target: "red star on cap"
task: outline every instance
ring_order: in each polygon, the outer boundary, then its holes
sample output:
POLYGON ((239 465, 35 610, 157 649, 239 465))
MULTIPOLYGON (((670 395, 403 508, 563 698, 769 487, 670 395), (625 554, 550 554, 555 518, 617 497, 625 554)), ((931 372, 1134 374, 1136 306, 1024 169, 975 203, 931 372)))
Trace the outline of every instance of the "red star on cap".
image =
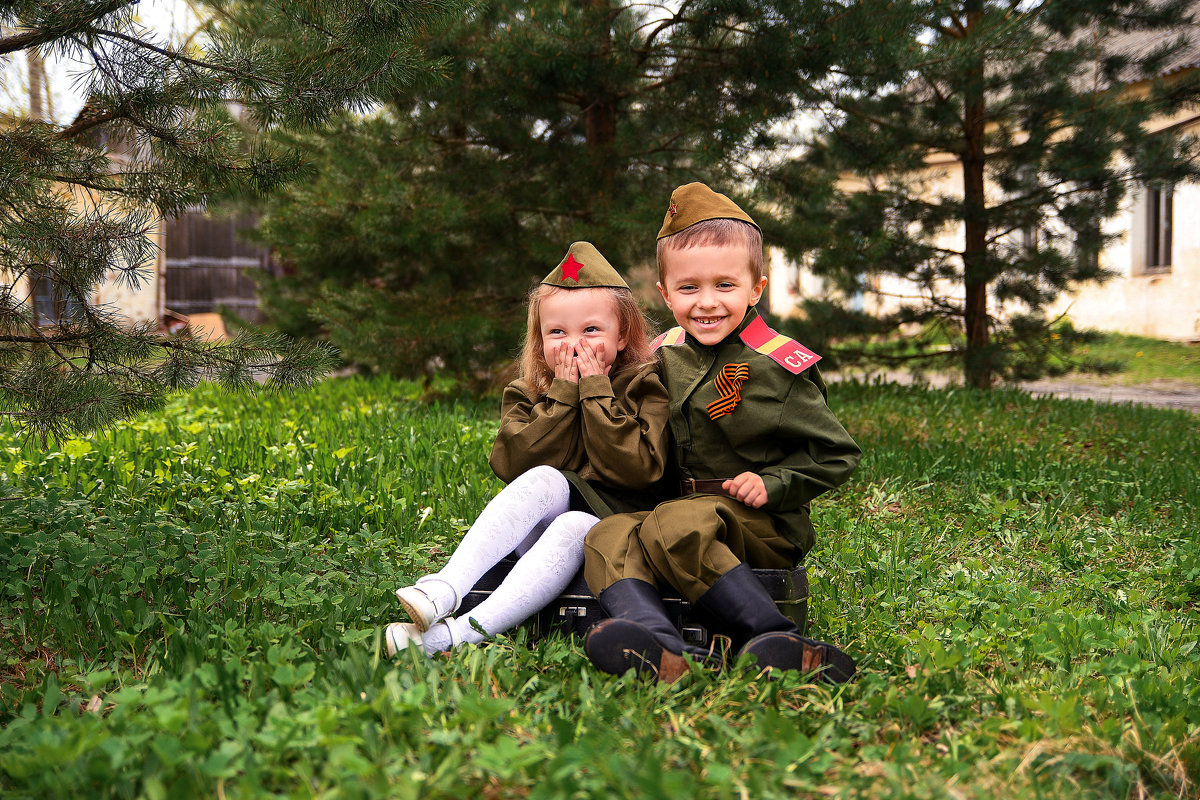
POLYGON ((564 280, 568 278, 573 279, 577 284, 579 281, 578 272, 582 266, 579 262, 575 260, 573 254, 568 254, 568 258, 562 265, 562 272, 564 280))
POLYGON ((668 210, 668 214, 672 216, 677 213, 677 208, 675 202, 671 200, 668 210))

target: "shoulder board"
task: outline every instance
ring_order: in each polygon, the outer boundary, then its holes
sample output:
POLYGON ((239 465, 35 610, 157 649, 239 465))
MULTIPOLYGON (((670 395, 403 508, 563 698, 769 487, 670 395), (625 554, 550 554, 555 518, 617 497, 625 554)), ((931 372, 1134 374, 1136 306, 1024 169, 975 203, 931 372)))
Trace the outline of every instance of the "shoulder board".
POLYGON ((681 327, 674 327, 657 337, 651 344, 653 350, 656 350, 663 346, 671 346, 681 344, 685 338, 685 330, 681 327))
POLYGON ((792 373, 798 375, 821 360, 820 356, 788 337, 778 333, 769 327, 761 317, 757 317, 740 333, 740 338, 745 345, 758 352, 768 356, 792 373))

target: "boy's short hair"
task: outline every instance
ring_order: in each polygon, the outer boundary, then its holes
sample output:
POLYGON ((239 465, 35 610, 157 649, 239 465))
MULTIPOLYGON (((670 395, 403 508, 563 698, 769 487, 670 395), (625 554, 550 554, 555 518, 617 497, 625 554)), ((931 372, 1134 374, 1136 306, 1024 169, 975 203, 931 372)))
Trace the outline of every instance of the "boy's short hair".
POLYGON ((713 218, 696 223, 679 232, 657 240, 657 255, 658 279, 661 284, 665 276, 665 255, 669 251, 712 245, 722 246, 744 244, 747 252, 747 260, 753 284, 757 285, 763 274, 763 241, 761 232, 756 225, 735 219, 723 218, 713 218))

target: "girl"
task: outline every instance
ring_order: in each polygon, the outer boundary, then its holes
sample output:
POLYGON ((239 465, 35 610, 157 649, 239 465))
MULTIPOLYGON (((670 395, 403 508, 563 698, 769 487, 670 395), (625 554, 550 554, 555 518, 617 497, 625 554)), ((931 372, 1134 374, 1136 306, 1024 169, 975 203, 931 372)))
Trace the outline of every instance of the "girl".
POLYGON ((487 505, 443 569, 395 592, 413 622, 389 624, 385 636, 389 655, 415 645, 432 654, 485 639, 477 626, 490 636, 523 622, 559 595, 582 564, 584 535, 603 516, 648 506, 651 486, 662 478, 668 451, 667 393, 657 374, 643 317, 626 283, 591 243, 577 242, 530 296, 527 328, 519 377, 505 388, 502 401, 502 424, 489 460, 494 473, 510 484, 487 505), (514 550, 520 558, 502 584, 467 617, 451 618, 463 598, 485 572, 514 550))

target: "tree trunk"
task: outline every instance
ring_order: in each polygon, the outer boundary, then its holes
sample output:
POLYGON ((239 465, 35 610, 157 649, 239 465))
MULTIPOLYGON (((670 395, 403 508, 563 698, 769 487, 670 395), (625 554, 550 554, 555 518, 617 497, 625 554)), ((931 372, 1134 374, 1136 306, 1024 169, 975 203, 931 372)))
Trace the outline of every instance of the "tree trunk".
POLYGON ((595 160, 605 148, 610 148, 615 140, 616 126, 616 104, 614 99, 610 97, 598 97, 593 99, 586 112, 585 127, 585 134, 589 152, 595 160))
MULTIPOLYGON (((984 93, 984 63, 983 56, 968 73, 964 101, 964 150, 961 156, 963 175, 965 244, 963 254, 965 298, 964 303, 964 328, 966 339, 966 351, 964 359, 964 379, 967 385, 982 389, 990 389, 994 378, 991 358, 989 317, 987 305, 987 290, 990 279, 988 263, 987 238, 988 228, 984 172, 985 163, 986 99, 984 93)), ((967 37, 971 36, 982 20, 982 0, 968 0, 967 5, 967 37)))
MULTIPOLYGON (((596 91, 588 99, 584 111, 585 134, 586 146, 596 183, 593 194, 601 199, 603 204, 611 199, 614 182, 612 150, 616 135, 617 115, 617 101, 605 85, 601 84, 595 87, 596 91)), ((593 21, 593 40, 596 44, 603 60, 610 58, 612 49, 612 10, 610 0, 592 0, 588 4, 589 11, 595 15, 593 21)))
POLYGON ((29 83, 29 113, 30 119, 38 121, 45 121, 45 111, 43 103, 43 96, 45 88, 44 64, 43 60, 33 47, 26 51, 29 83))

